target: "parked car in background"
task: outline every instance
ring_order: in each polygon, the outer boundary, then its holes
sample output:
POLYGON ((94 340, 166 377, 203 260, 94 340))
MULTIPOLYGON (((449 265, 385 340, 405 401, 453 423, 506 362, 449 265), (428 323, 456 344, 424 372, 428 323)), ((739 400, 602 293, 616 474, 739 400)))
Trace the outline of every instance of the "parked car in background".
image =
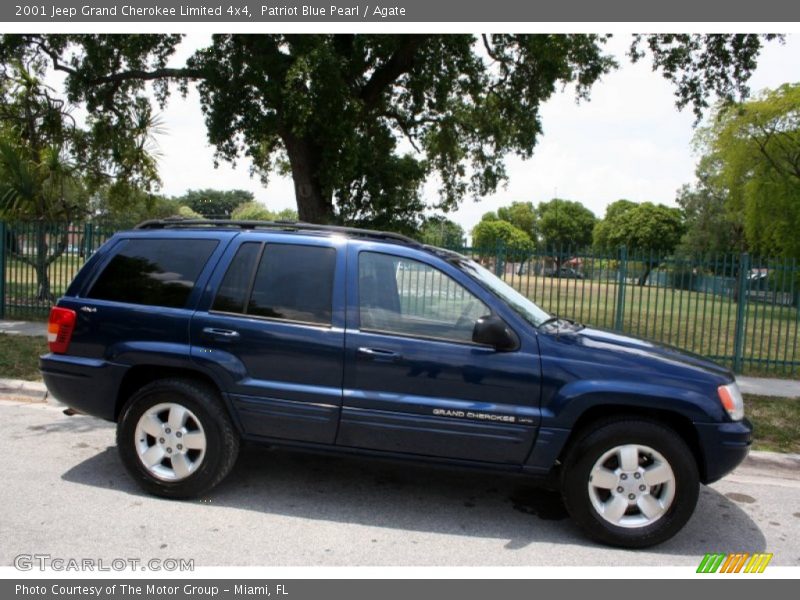
POLYGON ((570 267, 562 267, 560 268, 550 268, 544 270, 544 275, 550 277, 573 279, 585 279, 584 274, 570 267))
POLYGON ((456 253, 424 245, 397 234, 295 223, 166 220, 144 223, 135 230, 117 233, 90 258, 51 312, 48 338, 51 352, 41 358, 41 371, 51 394, 75 410, 117 423, 117 445, 124 466, 143 490, 173 499, 204 496, 230 472, 243 441, 519 473, 559 487, 569 513, 589 536, 604 543, 633 548, 657 544, 675 535, 693 515, 701 484, 715 481, 734 469, 747 455, 752 429, 745 417, 742 398, 730 370, 676 349, 552 316, 474 261, 456 253))

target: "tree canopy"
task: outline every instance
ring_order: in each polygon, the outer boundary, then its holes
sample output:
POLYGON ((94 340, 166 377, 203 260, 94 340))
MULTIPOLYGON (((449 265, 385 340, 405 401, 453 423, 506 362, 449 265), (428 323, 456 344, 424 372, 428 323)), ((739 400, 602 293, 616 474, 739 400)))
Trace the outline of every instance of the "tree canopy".
POLYGON ((650 202, 634 203, 627 200, 618 200, 607 207, 605 218, 598 223, 594 231, 594 240, 596 248, 609 252, 614 252, 622 245, 631 250, 650 252, 657 256, 670 253, 676 248, 684 232, 683 217, 680 209, 650 202))
POLYGON ((266 206, 258 202, 252 201, 240 205, 235 208, 231 215, 231 219, 242 220, 250 220, 273 221, 281 220, 288 221, 297 221, 297 212, 291 209, 284 209, 277 212, 269 210, 266 206))
MULTIPOLYGON (((29 60, 42 72, 46 64, 65 73, 69 100, 86 104, 100 133, 111 134, 135 126, 138 116, 152 109, 145 84, 153 84, 158 103, 166 103, 172 82, 185 91, 193 84, 199 90, 210 142, 215 146, 218 160, 234 161, 248 155, 264 181, 274 172, 292 174, 300 219, 317 222, 339 221, 376 226, 412 225, 425 205, 421 185, 431 177, 440 183, 436 208, 451 209, 466 196, 481 197, 494 192, 506 179, 504 160, 508 153, 530 158, 541 133, 540 105, 566 84, 573 84, 578 98, 586 98, 592 85, 617 64, 603 49, 608 37, 597 35, 375 35, 371 34, 257 35, 215 35, 207 47, 197 49, 182 65, 170 64, 182 36, 157 34, 137 35, 68 34, 8 35, 0 38, 0 61, 29 60)), ((747 81, 766 35, 650 35, 635 37, 630 50, 633 61, 652 55, 654 67, 674 83, 677 106, 691 105, 699 115, 712 94, 728 99, 745 94, 747 81)))
POLYGON ((497 213, 498 218, 508 222, 528 234, 531 240, 535 242, 538 238, 537 227, 537 212, 532 202, 523 202, 515 201, 508 206, 498 208, 497 213))
POLYGON ((176 199, 180 204, 188 207, 205 218, 230 218, 232 213, 238 206, 256 200, 251 192, 244 190, 227 190, 203 189, 201 190, 189 190, 176 199))
POLYGON ((777 89, 765 91, 753 100, 741 104, 721 106, 717 109, 709 125, 698 133, 699 144, 704 151, 706 162, 713 164, 711 184, 727 197, 727 212, 737 216, 744 227, 744 231, 749 247, 755 252, 800 258, 800 167, 800 84, 785 84, 777 89))
POLYGON ((720 161, 710 156, 705 156, 700 159, 695 172, 696 180, 692 185, 684 185, 678 191, 676 201, 683 212, 685 228, 685 232, 680 243, 680 250, 683 254, 691 256, 711 256, 734 251, 745 251, 747 247, 744 231, 743 216, 739 210, 732 210, 728 195, 719 178, 720 161))
POLYGON ((547 249, 563 250, 572 249, 581 249, 590 245, 592 241, 592 233, 597 219, 591 211, 578 202, 555 198, 547 202, 540 203, 536 208, 537 216, 537 227, 542 245, 547 249))
POLYGON ((501 250, 505 252, 505 257, 511 260, 522 260, 526 254, 533 251, 534 245, 527 234, 507 221, 499 220, 482 220, 472 229, 472 245, 484 256, 493 256, 501 250))
POLYGON ((617 237, 615 232, 612 236, 612 228, 616 227, 619 222, 622 215, 629 210, 635 208, 637 204, 635 202, 625 199, 620 199, 609 204, 606 208, 604 219, 597 221, 592 234, 594 247, 603 252, 614 251, 620 244, 611 238, 617 237))
POLYGON ((457 249, 465 246, 465 233, 462 227, 458 224, 442 215, 434 215, 425 218, 419 230, 418 238, 424 243, 448 248, 457 249))
POLYGON ((644 285, 652 269, 660 263, 664 256, 673 252, 680 242, 685 230, 682 211, 680 209, 650 202, 635 203, 624 199, 612 203, 607 207, 604 219, 598 222, 593 233, 595 249, 602 252, 615 253, 622 247, 634 252, 635 263, 641 264, 642 268, 638 275, 638 285, 644 285))

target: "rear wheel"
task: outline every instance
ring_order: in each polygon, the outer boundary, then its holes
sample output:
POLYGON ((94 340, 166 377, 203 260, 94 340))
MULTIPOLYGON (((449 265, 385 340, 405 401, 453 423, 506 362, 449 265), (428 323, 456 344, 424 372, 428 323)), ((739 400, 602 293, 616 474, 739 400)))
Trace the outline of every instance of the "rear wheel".
POLYGON ((628 418, 603 422, 581 434, 568 451, 563 464, 562 489, 565 504, 572 517, 590 537, 603 543, 630 548, 642 548, 660 543, 674 536, 692 516, 699 494, 699 476, 695 458, 684 440, 673 430, 653 421, 628 418))
POLYGON ((123 409, 117 428, 117 445, 122 460, 129 472, 141 487, 150 493, 173 498, 189 498, 204 494, 218 484, 231 470, 238 454, 239 440, 231 421, 215 390, 200 382, 186 379, 162 379, 144 386, 133 395, 123 409))

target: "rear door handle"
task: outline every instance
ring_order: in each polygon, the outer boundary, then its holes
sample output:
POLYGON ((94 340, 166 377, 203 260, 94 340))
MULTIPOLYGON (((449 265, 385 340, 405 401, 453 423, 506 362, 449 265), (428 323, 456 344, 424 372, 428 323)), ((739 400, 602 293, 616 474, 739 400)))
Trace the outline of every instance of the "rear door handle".
POLYGON ((400 360, 401 356, 399 353, 392 351, 378 348, 360 347, 358 349, 358 354, 360 355, 376 361, 387 362, 394 362, 400 360))
POLYGON ((207 327, 202 330, 204 335, 207 337, 211 337, 220 340, 224 340, 231 341, 239 338, 240 336, 239 332, 234 330, 216 328, 212 327, 207 327))

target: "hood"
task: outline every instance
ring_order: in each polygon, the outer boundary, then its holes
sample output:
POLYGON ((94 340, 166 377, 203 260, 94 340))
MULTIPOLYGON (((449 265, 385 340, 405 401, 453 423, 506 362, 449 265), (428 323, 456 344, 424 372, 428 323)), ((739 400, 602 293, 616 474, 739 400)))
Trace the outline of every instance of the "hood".
POLYGON ((550 329, 542 336, 563 349, 565 344, 571 347, 570 358, 585 362, 600 363, 610 369, 621 368, 641 371, 643 375, 647 372, 657 372, 661 375, 677 377, 687 376, 705 379, 709 376, 727 382, 733 379, 733 374, 729 369, 696 354, 685 351, 672 346, 607 330, 589 327, 582 328, 568 328, 550 329))

